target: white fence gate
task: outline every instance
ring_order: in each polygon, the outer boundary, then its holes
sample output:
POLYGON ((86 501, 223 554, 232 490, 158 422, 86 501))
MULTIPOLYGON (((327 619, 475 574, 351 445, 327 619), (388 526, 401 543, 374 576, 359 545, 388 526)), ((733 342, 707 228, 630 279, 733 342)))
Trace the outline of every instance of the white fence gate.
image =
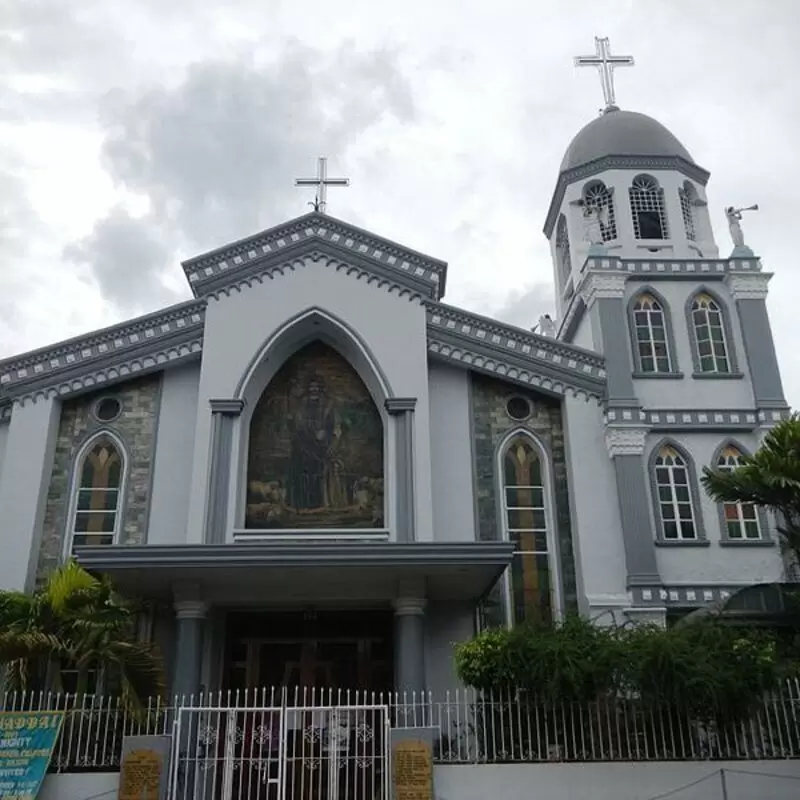
POLYGON ((389 800, 389 713, 386 705, 304 706, 244 707, 184 707, 177 710, 174 729, 170 793, 171 800, 389 800))

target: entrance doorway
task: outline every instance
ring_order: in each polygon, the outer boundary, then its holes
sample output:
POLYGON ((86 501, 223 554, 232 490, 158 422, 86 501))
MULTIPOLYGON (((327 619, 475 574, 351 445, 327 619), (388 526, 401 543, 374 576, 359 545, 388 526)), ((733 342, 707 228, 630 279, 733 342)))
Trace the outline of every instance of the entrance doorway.
POLYGON ((392 613, 388 610, 345 610, 311 609, 302 611, 230 612, 227 621, 224 680, 223 689, 238 690, 282 687, 303 689, 382 692, 392 690, 392 613))

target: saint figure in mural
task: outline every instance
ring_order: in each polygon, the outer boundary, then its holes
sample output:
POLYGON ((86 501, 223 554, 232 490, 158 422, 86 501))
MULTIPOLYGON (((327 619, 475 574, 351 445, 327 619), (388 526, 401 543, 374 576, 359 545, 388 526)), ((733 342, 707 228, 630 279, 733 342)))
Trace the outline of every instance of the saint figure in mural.
POLYGON ((343 442, 343 429, 334 404, 326 394, 324 379, 317 375, 312 375, 307 382, 305 390, 299 400, 295 400, 289 410, 287 421, 291 444, 290 469, 288 479, 288 504, 298 510, 326 507, 342 508, 347 504, 347 494, 343 481, 344 466, 341 449, 343 442))
POLYGON ((253 412, 249 436, 246 527, 266 529, 321 528, 382 528, 384 520, 383 467, 383 424, 375 402, 357 372, 337 351, 321 342, 314 342, 296 353, 280 368, 264 391, 253 412))

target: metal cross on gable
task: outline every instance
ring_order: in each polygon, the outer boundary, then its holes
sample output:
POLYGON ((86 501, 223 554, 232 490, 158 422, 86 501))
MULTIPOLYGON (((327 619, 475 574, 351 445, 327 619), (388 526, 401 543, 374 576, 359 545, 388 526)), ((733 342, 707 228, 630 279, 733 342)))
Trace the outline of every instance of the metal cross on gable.
POLYGON ((613 69, 618 66, 633 66, 635 62, 633 56, 613 56, 610 52, 609 38, 595 37, 595 45, 596 51, 595 55, 574 57, 574 62, 576 67, 595 66, 600 74, 606 109, 615 108, 615 96, 613 78, 613 69))
POLYGON ((319 157, 317 164, 317 174, 316 178, 301 178, 295 179, 295 186, 316 186, 316 193, 314 201, 310 203, 314 208, 315 211, 325 213, 327 202, 327 186, 349 186, 350 181, 346 178, 328 178, 327 173, 327 157, 319 157))

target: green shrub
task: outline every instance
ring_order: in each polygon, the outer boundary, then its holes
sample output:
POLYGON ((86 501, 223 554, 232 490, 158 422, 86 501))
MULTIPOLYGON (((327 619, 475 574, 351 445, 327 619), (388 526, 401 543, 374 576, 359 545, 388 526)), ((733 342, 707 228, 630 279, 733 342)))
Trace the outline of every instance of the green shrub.
POLYGON ((702 621, 665 630, 657 627, 601 628, 582 618, 570 617, 560 625, 545 627, 522 626, 510 630, 492 629, 456 646, 455 661, 458 675, 468 686, 491 691, 528 690, 540 703, 585 702, 616 696, 632 697, 646 706, 673 709, 699 719, 739 719, 748 714, 765 690, 775 687, 786 666, 779 660, 774 639, 764 632, 731 627, 714 620, 702 621))

